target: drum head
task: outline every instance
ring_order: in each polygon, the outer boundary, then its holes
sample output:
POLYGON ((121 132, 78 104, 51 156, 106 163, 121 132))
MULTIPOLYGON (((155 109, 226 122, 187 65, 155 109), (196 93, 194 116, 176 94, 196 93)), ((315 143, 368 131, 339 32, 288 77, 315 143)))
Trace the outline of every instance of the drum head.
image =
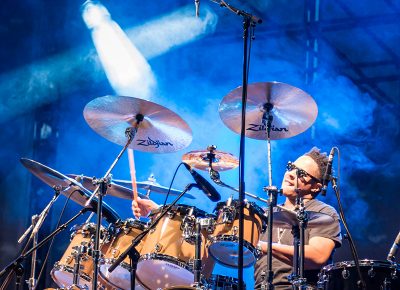
POLYGON ((188 270, 188 266, 183 264, 179 265, 166 260, 162 260, 158 257, 157 259, 149 259, 140 261, 138 265, 137 272, 141 274, 138 277, 139 282, 146 287, 150 289, 161 289, 179 285, 191 285, 194 280, 194 276, 192 272, 188 270), (155 272, 157 274, 155 277, 155 272))
MULTIPOLYGON (((217 262, 229 267, 238 267, 238 241, 233 241, 228 239, 237 238, 230 236, 223 237, 217 237, 209 247, 209 252, 213 258, 217 260, 217 262)), ((253 252, 254 250, 252 245, 250 245, 244 241, 245 243, 243 249, 243 266, 248 267, 252 266, 256 262, 256 258, 253 252)))

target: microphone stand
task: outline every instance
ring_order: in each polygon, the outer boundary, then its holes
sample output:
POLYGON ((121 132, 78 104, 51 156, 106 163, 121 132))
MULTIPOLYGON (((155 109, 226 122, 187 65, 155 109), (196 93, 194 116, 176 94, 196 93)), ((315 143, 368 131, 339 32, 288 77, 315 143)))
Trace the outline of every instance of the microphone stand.
POLYGON ((350 232, 345 218, 344 213, 340 200, 340 191, 337 185, 337 181, 336 177, 332 176, 331 178, 332 186, 338 201, 339 210, 339 214, 346 232, 348 239, 351 251, 353 257, 359 280, 357 282, 357 287, 361 289, 366 289, 366 284, 362 275, 359 263, 359 258, 354 241, 353 240, 350 232))
POLYGON ((135 237, 128 248, 115 260, 113 264, 109 267, 108 272, 113 272, 117 266, 129 255, 130 261, 131 286, 131 289, 135 289, 135 285, 136 273, 137 266, 140 256, 138 252, 135 248, 139 243, 158 223, 170 210, 186 192, 190 191, 194 187, 198 187, 198 184, 192 183, 186 186, 184 190, 180 193, 174 201, 164 209, 161 213, 145 230, 135 237))
POLYGON ((17 288, 18 290, 21 285, 21 279, 23 272, 22 261, 23 263, 24 259, 41 247, 51 239, 57 234, 63 230, 67 228, 67 226, 81 215, 90 209, 88 208, 83 208, 81 211, 65 223, 61 225, 54 231, 43 240, 35 246, 33 247, 25 253, 22 254, 3 269, 0 273, 0 278, 4 276, 7 272, 11 271, 15 271, 17 279, 16 280, 16 290, 17 288))
POLYGON ((248 54, 249 32, 250 26, 254 27, 258 23, 262 23, 261 19, 244 11, 232 6, 221 0, 220 2, 212 1, 226 8, 237 15, 242 16, 243 20, 243 65, 242 69, 243 73, 242 78, 242 107, 240 143, 239 164, 239 233, 238 266, 238 276, 239 290, 243 290, 243 257, 244 235, 244 201, 245 197, 244 192, 245 192, 244 171, 245 139, 246 113, 247 94, 248 76, 248 54))
POLYGON ((95 195, 98 195, 97 213, 95 241, 93 253, 94 269, 93 277, 92 290, 97 290, 97 284, 99 271, 100 253, 101 255, 100 246, 100 238, 101 228, 102 214, 103 198, 107 192, 107 188, 111 181, 110 174, 119 160, 123 154, 127 149, 133 140, 137 132, 140 122, 143 121, 144 117, 142 114, 138 114, 134 117, 136 118, 136 123, 134 127, 130 127, 126 128, 125 133, 127 138, 127 142, 103 177, 100 179, 94 179, 93 183, 98 185, 96 189, 86 203, 85 206, 88 206, 91 202, 95 195))

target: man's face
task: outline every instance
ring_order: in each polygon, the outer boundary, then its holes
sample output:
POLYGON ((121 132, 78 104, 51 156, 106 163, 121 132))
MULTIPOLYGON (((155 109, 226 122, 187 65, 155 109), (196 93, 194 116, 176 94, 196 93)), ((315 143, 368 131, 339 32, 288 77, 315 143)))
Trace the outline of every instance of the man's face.
POLYGON ((305 196, 310 194, 314 191, 318 190, 321 185, 315 178, 319 179, 322 177, 317 164, 310 156, 300 156, 294 163, 293 161, 292 169, 287 170, 285 174, 282 182, 282 186, 283 194, 287 197, 292 199, 296 198, 297 194, 295 190, 296 188, 299 190, 300 196, 305 196), (302 174, 297 177, 297 173, 300 169, 302 174))

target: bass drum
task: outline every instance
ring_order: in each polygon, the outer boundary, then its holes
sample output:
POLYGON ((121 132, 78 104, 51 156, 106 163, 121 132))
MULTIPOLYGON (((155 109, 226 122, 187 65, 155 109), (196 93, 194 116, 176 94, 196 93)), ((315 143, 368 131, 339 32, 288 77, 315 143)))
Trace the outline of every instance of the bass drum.
MULTIPOLYGON (((385 261, 363 259, 359 261, 361 273, 366 285, 366 290, 387 289, 395 290, 396 289, 400 289, 400 268, 398 264, 385 261)), ((331 290, 356 290, 361 289, 357 286, 358 276, 354 261, 345 261, 325 266, 319 275, 318 289, 331 290)))
MULTIPOLYGON (((194 232, 196 218, 204 218, 204 223, 210 225, 209 230, 205 226, 201 233, 201 253, 202 275, 206 278, 210 276, 214 266, 214 262, 206 249, 206 242, 207 234, 212 231, 213 218, 206 218, 206 213, 196 208, 185 205, 178 205, 172 207, 170 211, 159 221, 154 230, 150 231, 145 238, 143 246, 140 252, 141 256, 137 268, 136 276, 139 282, 148 289, 161 289, 179 285, 190 285, 194 282, 193 263, 195 253, 194 232)), ((152 220, 158 217, 161 212, 165 207, 155 210, 151 215, 152 220)))

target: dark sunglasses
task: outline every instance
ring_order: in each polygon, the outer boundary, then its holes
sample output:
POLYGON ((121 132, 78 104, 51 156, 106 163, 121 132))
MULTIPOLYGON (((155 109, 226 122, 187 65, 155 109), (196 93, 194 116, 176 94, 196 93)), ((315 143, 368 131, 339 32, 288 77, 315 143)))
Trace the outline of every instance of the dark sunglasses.
POLYGON ((308 176, 313 180, 317 182, 321 182, 321 180, 315 177, 304 170, 299 168, 293 163, 290 161, 289 161, 286 166, 286 170, 288 171, 297 170, 297 174, 299 178, 308 176))

